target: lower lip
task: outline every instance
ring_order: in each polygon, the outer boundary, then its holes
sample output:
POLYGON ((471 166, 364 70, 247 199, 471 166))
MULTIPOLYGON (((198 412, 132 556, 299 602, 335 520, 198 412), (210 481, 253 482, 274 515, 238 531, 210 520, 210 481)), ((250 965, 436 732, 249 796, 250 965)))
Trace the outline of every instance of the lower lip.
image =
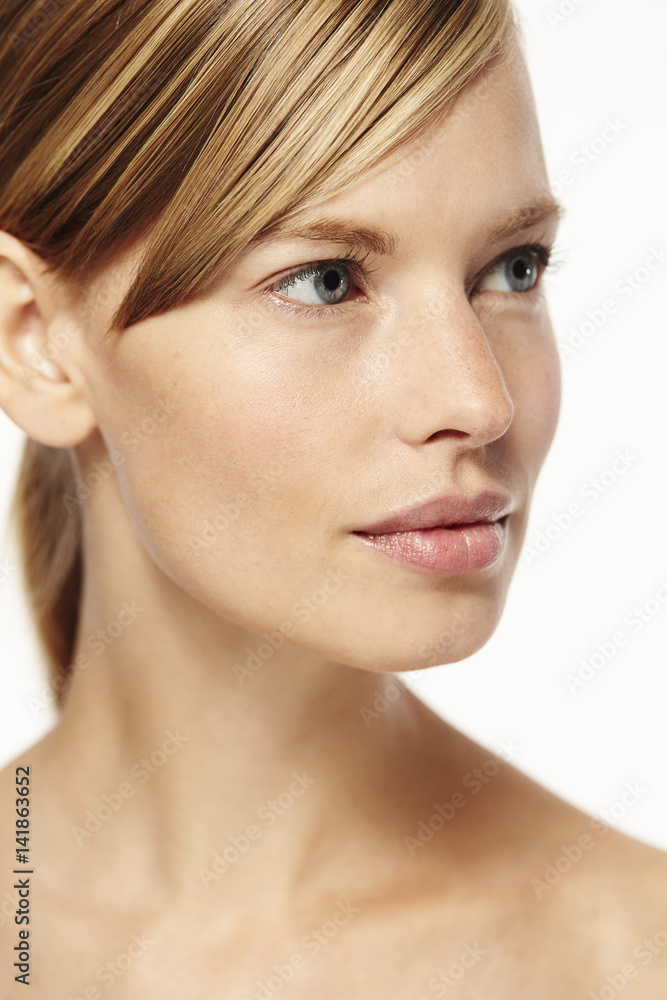
POLYGON ((360 532, 353 532, 365 543, 381 551, 394 560, 425 572, 448 576, 470 573, 488 568, 499 558, 504 548, 506 537, 505 523, 504 519, 489 523, 476 523, 373 535, 360 532))

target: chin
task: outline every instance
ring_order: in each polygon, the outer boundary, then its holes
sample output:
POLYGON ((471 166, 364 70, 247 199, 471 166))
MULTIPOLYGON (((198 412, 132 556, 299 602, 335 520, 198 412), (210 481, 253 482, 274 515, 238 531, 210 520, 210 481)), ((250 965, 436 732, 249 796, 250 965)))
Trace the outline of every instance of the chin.
POLYGON ((404 665, 396 669, 403 671, 417 670, 462 661, 472 656, 485 646, 494 633, 498 620, 490 622, 479 622, 466 626, 462 621, 462 627, 466 627, 467 631, 460 635, 455 635, 456 622, 429 640, 422 641, 420 645, 420 655, 404 665))
POLYGON ((427 608, 419 608, 420 599, 416 598, 393 613, 381 614, 377 608, 368 617, 368 624, 365 629, 351 622, 330 634, 326 649, 312 645, 311 650, 335 662, 377 673, 409 672, 463 660, 478 652, 493 635, 502 614, 506 593, 506 588, 488 587, 484 594, 460 593, 448 595, 440 593, 436 602, 430 594, 427 608))

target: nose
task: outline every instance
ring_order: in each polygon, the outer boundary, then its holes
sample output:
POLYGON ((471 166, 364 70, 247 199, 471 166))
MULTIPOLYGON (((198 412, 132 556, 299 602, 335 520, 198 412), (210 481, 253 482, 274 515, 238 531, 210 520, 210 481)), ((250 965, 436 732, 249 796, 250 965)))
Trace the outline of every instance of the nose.
POLYGON ((401 396, 400 436, 406 443, 417 444, 441 438, 465 438, 469 446, 476 447, 491 443, 506 432, 513 420, 514 406, 503 375, 483 328, 465 292, 458 295, 446 295, 435 298, 409 317, 403 328, 403 338, 410 346, 399 353, 401 396))

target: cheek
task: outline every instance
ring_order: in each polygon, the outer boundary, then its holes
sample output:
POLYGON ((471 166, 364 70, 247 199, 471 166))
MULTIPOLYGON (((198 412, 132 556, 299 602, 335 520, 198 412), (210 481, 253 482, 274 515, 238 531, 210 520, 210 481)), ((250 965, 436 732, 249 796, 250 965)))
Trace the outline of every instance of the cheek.
POLYGON ((335 396, 326 387, 329 381, 309 373, 298 359, 264 351, 222 353, 210 343, 198 345, 197 357, 159 352, 139 340, 135 349, 121 351, 113 367, 113 390, 106 393, 105 436, 109 450, 123 455, 117 472, 124 502, 136 534, 152 558, 168 576, 202 603, 254 628, 263 612, 281 613, 280 600, 288 605, 320 586, 328 570, 327 529, 333 527, 335 510, 330 501, 340 477, 343 430, 335 396), (137 432, 149 413, 157 410, 161 419, 143 439, 137 432))
MULTIPOLYGON (((372 563, 358 554, 341 525, 358 512, 355 497, 373 436, 375 406, 362 393, 355 359, 340 361, 342 352, 278 347, 267 330, 251 350, 225 348, 203 324, 197 331, 197 351, 187 349, 177 327, 146 321, 147 335, 123 343, 100 391, 101 421, 109 450, 123 456, 117 471, 124 505, 132 522, 128 535, 140 562, 146 552, 177 586, 220 615, 259 633, 289 621, 298 645, 367 669, 403 669, 405 663, 425 658, 414 646, 438 636, 437 662, 471 655, 493 631, 511 574, 510 562, 499 578, 472 592, 447 580, 442 586, 397 575, 392 566, 372 563), (465 621, 463 634, 450 630, 465 621)), ((556 428, 560 384, 558 355, 549 326, 537 330, 496 334, 494 348, 516 407, 516 419, 508 439, 510 466, 523 471, 526 484, 537 475, 556 428)))
POLYGON ((528 482, 532 488, 553 440, 559 418, 561 395, 561 375, 560 358, 548 314, 544 312, 524 332, 519 328, 498 339, 497 357, 515 407, 511 433, 514 449, 514 460, 523 470, 528 482))
POLYGON ((535 363, 528 368, 522 381, 523 404, 530 426, 526 433, 535 478, 539 472, 553 440, 558 423, 561 399, 561 376, 560 359, 555 341, 549 326, 549 335, 536 353, 535 363))

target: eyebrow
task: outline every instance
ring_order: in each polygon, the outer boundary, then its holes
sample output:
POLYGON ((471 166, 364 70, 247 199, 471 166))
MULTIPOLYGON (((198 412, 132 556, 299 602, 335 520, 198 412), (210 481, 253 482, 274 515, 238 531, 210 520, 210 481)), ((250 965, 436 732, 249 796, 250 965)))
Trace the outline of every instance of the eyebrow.
POLYGON ((278 223, 260 235, 249 244, 249 248, 289 239, 298 239, 346 244, 368 250, 379 255, 392 255, 397 248, 399 241, 395 233, 367 227, 351 225, 343 221, 329 218, 317 218, 307 223, 278 223))
MULTIPOLYGON (((400 241, 394 232, 349 224, 342 220, 320 217, 307 223, 279 222, 258 236, 247 247, 248 251, 259 246, 290 239, 297 239, 344 244, 365 249, 380 255, 392 255, 398 247, 400 241)), ((485 234, 485 241, 490 244, 498 243, 534 226, 563 216, 564 207, 552 197, 545 196, 519 208, 492 225, 485 234)))
POLYGON ((535 200, 531 203, 521 207, 497 223, 487 232, 486 237, 489 243, 493 244, 509 238, 525 230, 554 219, 560 219, 564 214, 564 208, 554 197, 546 196, 535 200))

